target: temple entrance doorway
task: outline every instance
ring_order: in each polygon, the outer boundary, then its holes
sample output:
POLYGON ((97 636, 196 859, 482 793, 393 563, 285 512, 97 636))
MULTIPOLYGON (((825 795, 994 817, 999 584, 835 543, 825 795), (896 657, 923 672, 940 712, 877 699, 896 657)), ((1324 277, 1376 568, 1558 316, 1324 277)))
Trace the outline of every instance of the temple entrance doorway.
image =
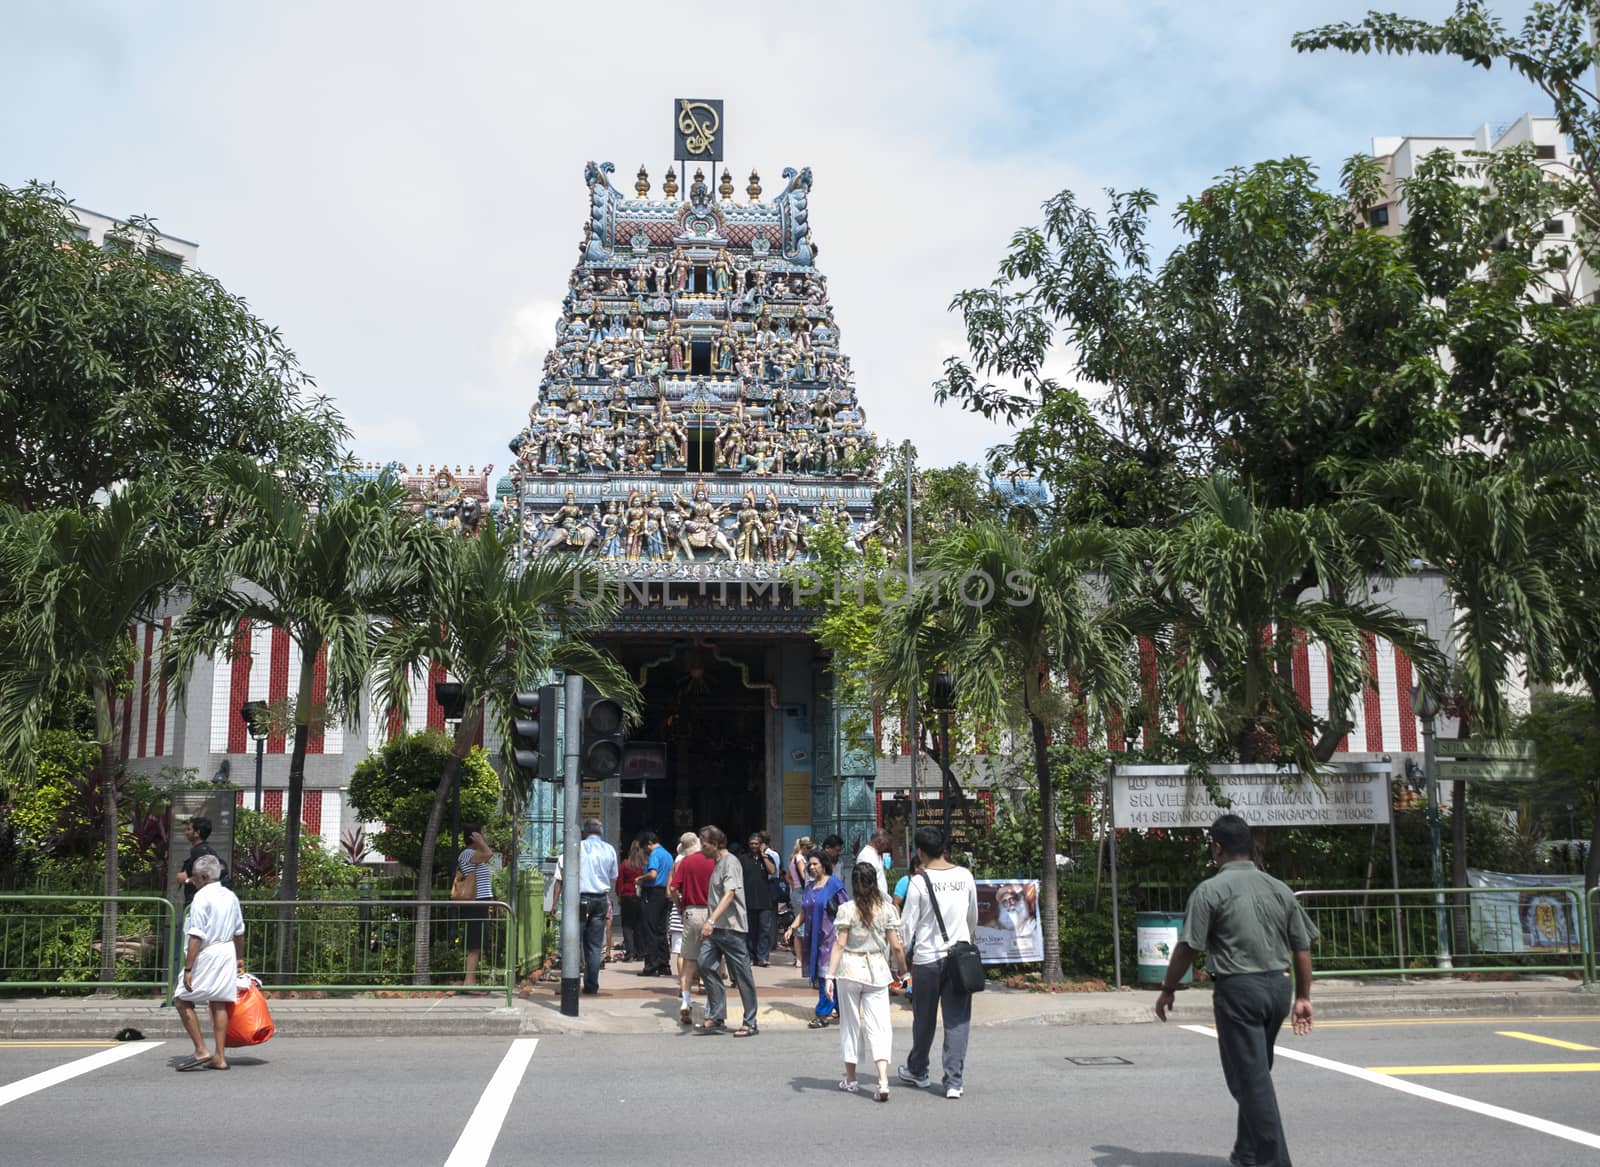
POLYGON ((670 849, 679 835, 710 823, 721 827, 735 840, 767 826, 768 710, 765 687, 750 688, 745 680, 759 681, 761 648, 716 649, 687 641, 675 644, 615 644, 610 646, 638 682, 643 672, 644 722, 630 737, 666 745, 667 779, 646 784, 646 797, 619 800, 621 839, 628 842, 644 829, 653 829, 670 849))

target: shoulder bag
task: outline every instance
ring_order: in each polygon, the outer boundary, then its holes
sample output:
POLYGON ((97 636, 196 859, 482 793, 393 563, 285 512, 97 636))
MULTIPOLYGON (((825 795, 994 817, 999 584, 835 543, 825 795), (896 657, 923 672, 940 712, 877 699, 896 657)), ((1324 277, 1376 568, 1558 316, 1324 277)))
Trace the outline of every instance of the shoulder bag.
POLYGON ((984 991, 987 979, 980 953, 976 946, 969 941, 960 941, 950 944, 930 878, 925 870, 923 876, 930 904, 943 941, 948 947, 944 965, 945 970, 963 992, 970 994, 984 991))
POLYGON ((452 882, 450 897, 452 901, 476 901, 477 886, 476 875, 461 869, 458 862, 458 867, 452 882))

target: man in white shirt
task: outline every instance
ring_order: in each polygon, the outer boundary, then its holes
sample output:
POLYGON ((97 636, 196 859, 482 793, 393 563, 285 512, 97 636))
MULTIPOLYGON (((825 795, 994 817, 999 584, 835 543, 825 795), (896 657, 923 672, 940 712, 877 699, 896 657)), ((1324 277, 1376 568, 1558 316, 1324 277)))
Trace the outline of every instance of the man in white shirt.
POLYGON ((221 884, 222 862, 215 854, 197 857, 190 872, 190 880, 198 887, 184 924, 187 941, 181 982, 173 995, 176 1012, 194 1046, 194 1057, 176 1068, 181 1071, 229 1069, 225 1054, 230 1008, 237 997, 237 979, 244 966, 244 925, 237 896, 221 884), (194 1005, 201 1002, 209 1006, 215 1049, 207 1051, 194 1005))
MULTIPOLYGON (((889 902, 889 894, 884 863, 884 856, 892 846, 892 837, 884 830, 878 829, 870 836, 868 844, 860 850, 855 860, 855 864, 868 863, 874 868, 880 895, 884 902, 889 902)), ((849 880, 841 875, 841 881, 849 885, 849 880)))
POLYGON ((935 1030, 942 1015, 944 1034, 942 1053, 943 1083, 946 1099, 961 1099, 964 1085, 963 1072, 971 1015, 971 995, 965 992, 953 970, 946 969, 946 957, 952 944, 973 939, 978 916, 975 880, 970 871, 945 859, 945 834, 936 826, 919 827, 914 842, 923 869, 909 881, 902 918, 901 934, 910 948, 913 973, 913 1045, 905 1063, 897 1070, 901 1081, 924 1089, 929 1086, 930 1055, 935 1030))
POLYGON ((598 994, 598 975, 604 959, 605 926, 609 903, 609 892, 618 878, 618 860, 615 848, 602 837, 603 826, 598 819, 588 818, 583 821, 580 848, 580 921, 584 960, 582 993, 589 995, 598 994))

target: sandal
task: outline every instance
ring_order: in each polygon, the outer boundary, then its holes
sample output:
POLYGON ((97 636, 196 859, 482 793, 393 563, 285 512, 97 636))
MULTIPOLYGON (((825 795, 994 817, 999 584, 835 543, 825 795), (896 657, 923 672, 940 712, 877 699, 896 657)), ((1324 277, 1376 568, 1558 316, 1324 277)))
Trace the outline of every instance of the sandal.
POLYGON ((732 1031, 731 1036, 738 1038, 754 1036, 759 1035, 759 1030, 757 1024, 751 1024, 747 1025, 743 1025, 737 1029, 732 1031))
POLYGON ((681 1006, 679 1012, 679 1017, 680 1023, 687 1026, 692 1024, 692 1012, 690 1006, 681 1006))
POLYGON ((725 1032, 727 1027, 725 1021, 721 1019, 708 1019, 693 1026, 693 1031, 698 1034, 711 1034, 725 1032))
POLYGON ((874 1096, 876 1101, 882 1103, 886 1103, 889 1099, 889 1089, 887 1083, 879 1083, 874 1096))
POLYGON ((808 1028, 813 1029, 821 1029, 826 1027, 828 1023, 827 1018, 814 1016, 808 1023, 808 1028))
POLYGON ((840 1080, 838 1084, 838 1089, 845 1092, 854 1093, 858 1093, 860 1087, 858 1081, 844 1080, 840 1080))

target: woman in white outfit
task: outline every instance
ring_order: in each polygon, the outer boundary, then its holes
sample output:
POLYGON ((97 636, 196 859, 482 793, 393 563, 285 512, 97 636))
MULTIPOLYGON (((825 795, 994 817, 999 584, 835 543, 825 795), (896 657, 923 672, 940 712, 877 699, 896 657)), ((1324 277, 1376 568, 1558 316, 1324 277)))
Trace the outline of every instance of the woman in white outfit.
POLYGON ((181 1071, 229 1069, 225 1054, 230 1008, 237 998, 237 980, 244 967, 244 926, 237 896, 220 883, 222 861, 212 854, 195 860, 189 881, 200 885, 188 910, 185 926, 187 941, 182 979, 174 994, 174 1004, 179 1017, 194 1046, 194 1058, 176 1068, 181 1071), (202 1001, 209 1006, 214 1042, 214 1049, 208 1052, 194 1005, 202 1001))
POLYGON ((828 996, 836 1000, 840 1016, 844 1075, 838 1088, 851 1093, 858 1092, 857 1065, 864 1058, 875 1063, 877 1072, 876 1101, 886 1102, 889 1096, 888 1073, 892 1039, 888 991, 895 969, 905 969, 906 956, 900 936, 900 920, 896 907, 880 893, 881 868, 871 863, 857 863, 852 872, 852 900, 839 906, 834 923, 836 935, 829 961, 826 984, 828 996))

